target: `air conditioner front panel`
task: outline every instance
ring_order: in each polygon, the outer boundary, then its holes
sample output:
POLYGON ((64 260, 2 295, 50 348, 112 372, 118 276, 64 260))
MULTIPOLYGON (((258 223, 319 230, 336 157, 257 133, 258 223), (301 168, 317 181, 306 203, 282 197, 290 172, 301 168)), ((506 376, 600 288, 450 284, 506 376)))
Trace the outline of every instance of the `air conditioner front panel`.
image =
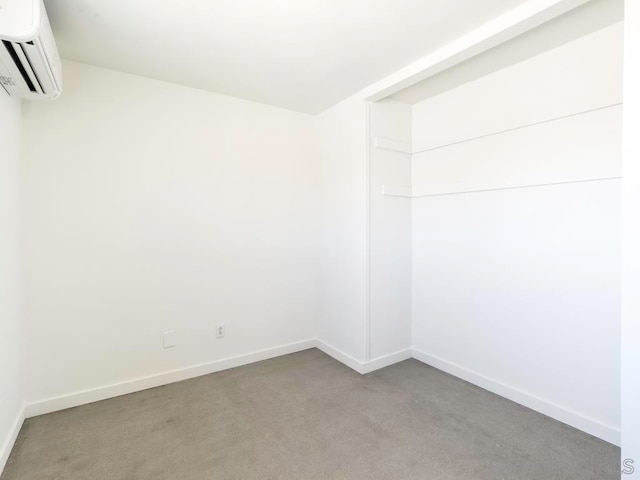
POLYGON ((21 0, 10 4, 11 8, 0 10, 0 85, 6 94, 30 100, 44 100, 57 98, 60 94, 62 83, 61 65, 55 42, 42 0, 21 0), (27 7, 18 8, 17 4, 31 4, 33 17, 26 21, 27 7), (7 22, 12 14, 16 22, 7 22), (22 28, 17 26, 22 21, 22 28))

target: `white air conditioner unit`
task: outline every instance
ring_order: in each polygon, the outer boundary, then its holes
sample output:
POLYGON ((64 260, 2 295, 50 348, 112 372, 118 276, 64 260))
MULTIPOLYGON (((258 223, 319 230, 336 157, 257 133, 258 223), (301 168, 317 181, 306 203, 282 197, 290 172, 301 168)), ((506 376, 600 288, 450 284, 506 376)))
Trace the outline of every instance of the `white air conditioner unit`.
POLYGON ((54 99, 60 95, 62 83, 61 63, 44 5, 42 0, 0 0, 0 96, 6 94, 32 100, 41 100, 54 99))

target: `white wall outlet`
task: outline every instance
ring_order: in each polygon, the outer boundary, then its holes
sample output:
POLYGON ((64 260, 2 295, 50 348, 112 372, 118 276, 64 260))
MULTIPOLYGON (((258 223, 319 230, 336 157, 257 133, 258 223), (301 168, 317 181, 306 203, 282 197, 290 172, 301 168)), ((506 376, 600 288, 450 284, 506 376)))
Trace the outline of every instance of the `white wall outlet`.
POLYGON ((216 328, 216 338, 221 338, 225 336, 225 325, 223 324, 217 324, 215 328, 216 328))
POLYGON ((172 331, 167 331, 163 332, 163 348, 165 349, 175 347, 176 343, 175 342, 175 331, 171 330, 172 331))

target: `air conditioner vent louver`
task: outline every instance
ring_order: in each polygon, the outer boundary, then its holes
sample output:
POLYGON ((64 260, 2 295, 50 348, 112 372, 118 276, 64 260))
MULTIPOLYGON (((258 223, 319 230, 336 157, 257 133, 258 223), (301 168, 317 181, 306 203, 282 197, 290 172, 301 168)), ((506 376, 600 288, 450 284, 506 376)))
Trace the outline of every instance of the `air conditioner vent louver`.
MULTIPOLYGON (((18 56, 16 49, 16 45, 24 52, 20 44, 13 44, 7 40, 3 40, 2 42, 17 68, 30 91, 35 92, 37 91, 32 81, 30 76, 27 72, 26 67, 18 56)), ((31 70, 31 67, 28 68, 31 70)))

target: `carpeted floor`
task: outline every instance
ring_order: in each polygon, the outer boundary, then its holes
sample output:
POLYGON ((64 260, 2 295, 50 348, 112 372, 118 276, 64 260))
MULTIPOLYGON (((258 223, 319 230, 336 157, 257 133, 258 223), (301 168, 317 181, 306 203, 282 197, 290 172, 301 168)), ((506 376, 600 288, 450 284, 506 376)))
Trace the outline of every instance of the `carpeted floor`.
POLYGON ((593 480, 619 479, 618 448, 411 359, 362 377, 321 352, 314 349, 218 373, 26 420, 1 480, 101 480, 138 479, 160 480, 273 479, 497 480, 593 480))

